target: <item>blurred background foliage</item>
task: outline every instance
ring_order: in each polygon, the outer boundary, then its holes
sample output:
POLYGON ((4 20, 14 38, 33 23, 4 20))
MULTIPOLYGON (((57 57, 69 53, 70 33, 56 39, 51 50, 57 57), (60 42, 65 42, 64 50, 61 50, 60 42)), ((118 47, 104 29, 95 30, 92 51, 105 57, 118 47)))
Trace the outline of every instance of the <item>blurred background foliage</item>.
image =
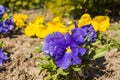
POLYGON ((43 1, 45 0, 0 0, 0 4, 1 4, 9 8, 14 11, 17 11, 23 9, 31 9, 38 8, 42 8, 43 4, 43 1))
POLYGON ((71 16, 71 15, 75 17, 76 19, 79 15, 80 17, 83 13, 87 13, 86 12, 91 14, 93 18, 96 15, 102 15, 115 16, 119 16, 120 14, 120 0, 0 0, 0 4, 1 4, 7 7, 11 8, 11 10, 16 11, 16 10, 27 9, 38 9, 51 10, 55 15, 60 16, 71 16))

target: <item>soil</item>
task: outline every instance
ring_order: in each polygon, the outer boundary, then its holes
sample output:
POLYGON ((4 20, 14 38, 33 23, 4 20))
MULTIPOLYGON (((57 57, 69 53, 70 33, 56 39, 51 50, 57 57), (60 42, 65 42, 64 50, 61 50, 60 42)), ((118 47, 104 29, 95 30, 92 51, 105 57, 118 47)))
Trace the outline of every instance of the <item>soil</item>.
MULTIPOLYGON (((40 71, 37 66, 36 63, 37 59, 39 58, 40 54, 35 53, 35 49, 40 45, 40 43, 42 40, 38 38, 31 38, 27 37, 23 32, 20 34, 13 34, 12 37, 7 36, 0 39, 0 40, 4 42, 5 46, 4 48, 8 53, 9 58, 2 67, 1 65, 0 68, 0 80, 43 80, 43 75, 39 75, 40 71)), ((92 75, 93 80, 120 80, 120 52, 117 52, 117 49, 113 49, 107 53, 106 54, 105 56, 99 59, 97 59, 91 68, 93 74, 92 75)), ((108 36, 113 38, 113 37, 118 41, 120 41, 120 36, 115 36, 115 34, 120 32, 120 30, 114 31, 116 30, 108 30, 108 36)), ((36 15, 40 15, 41 13, 42 12, 38 13, 36 10, 36 13, 33 9, 33 11, 24 11, 21 13, 26 13, 30 16, 29 21, 36 15)), ((52 14, 47 14, 50 15, 52 14)))

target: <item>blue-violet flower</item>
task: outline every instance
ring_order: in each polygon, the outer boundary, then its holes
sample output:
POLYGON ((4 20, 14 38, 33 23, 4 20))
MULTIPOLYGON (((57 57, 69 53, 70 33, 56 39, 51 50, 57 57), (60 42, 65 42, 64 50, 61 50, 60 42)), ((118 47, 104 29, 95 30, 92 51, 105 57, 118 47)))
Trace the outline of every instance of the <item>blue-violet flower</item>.
POLYGON ((44 52, 48 55, 52 57, 55 61, 56 65, 64 69, 65 69, 72 65, 80 64, 81 62, 80 56, 83 56, 85 54, 86 50, 86 49, 82 47, 82 44, 84 44, 84 38, 81 36, 71 35, 68 33, 64 34, 66 35, 61 35, 63 34, 59 32, 55 32, 54 34, 49 34, 45 39, 43 48, 43 52, 44 52))
POLYGON ((2 66, 5 60, 9 59, 8 58, 1 48, 0 49, 0 66, 2 66))

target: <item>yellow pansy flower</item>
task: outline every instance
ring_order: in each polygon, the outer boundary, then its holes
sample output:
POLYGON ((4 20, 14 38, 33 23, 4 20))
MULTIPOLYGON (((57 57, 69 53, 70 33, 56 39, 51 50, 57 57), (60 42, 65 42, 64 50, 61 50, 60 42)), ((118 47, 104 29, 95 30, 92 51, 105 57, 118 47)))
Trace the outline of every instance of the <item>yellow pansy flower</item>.
POLYGON ((25 26, 25 22, 28 18, 29 17, 25 14, 14 14, 13 19, 15 23, 15 25, 19 28, 21 28, 25 26))
POLYGON ((45 26, 41 24, 41 26, 40 24, 37 28, 36 26, 36 36, 40 38, 45 38, 46 37, 48 33, 47 32, 47 27, 45 27, 45 26))
POLYGON ((53 22, 60 22, 61 21, 61 17, 57 16, 58 17, 53 18, 53 22))
POLYGON ((37 24, 42 24, 44 21, 44 16, 36 16, 34 20, 32 21, 37 24))
POLYGON ((61 23, 63 22, 55 21, 51 21, 53 22, 48 22, 47 25, 48 28, 47 29, 48 32, 51 33, 58 31, 64 34, 67 30, 67 27, 63 24, 61 23))
POLYGON ((93 21, 95 21, 99 24, 98 29, 98 31, 103 32, 104 32, 109 28, 110 24, 110 18, 107 16, 95 16, 97 17, 93 18, 93 21))
POLYGON ((63 25, 64 26, 58 27, 58 30, 56 31, 63 33, 61 34, 65 34, 67 31, 67 27, 63 25))
POLYGON ((36 31, 35 27, 37 26, 39 26, 33 23, 29 23, 27 27, 25 29, 25 33, 28 37, 35 36, 35 31, 36 31))
POLYGON ((28 19, 28 15, 24 14, 19 15, 21 16, 22 20, 24 20, 24 21, 28 19))
POLYGON ((17 20, 16 24, 15 22, 16 26, 18 26, 20 28, 21 28, 26 25, 25 24, 20 18, 19 20, 17 20))
POLYGON ((93 20, 92 19, 91 23, 95 31, 98 31, 99 25, 99 23, 97 21, 93 20))
POLYGON ((83 26, 91 23, 91 16, 87 13, 86 13, 81 16, 81 17, 78 21, 78 27, 82 27, 83 26))

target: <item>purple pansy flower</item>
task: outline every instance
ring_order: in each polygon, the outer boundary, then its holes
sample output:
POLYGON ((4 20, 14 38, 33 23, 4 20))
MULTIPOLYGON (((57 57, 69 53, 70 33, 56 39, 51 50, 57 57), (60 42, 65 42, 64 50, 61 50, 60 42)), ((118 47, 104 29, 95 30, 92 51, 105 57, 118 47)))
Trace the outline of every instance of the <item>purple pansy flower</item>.
POLYGON ((9 59, 8 58, 5 54, 1 48, 0 49, 0 66, 2 66, 5 60, 9 59))
POLYGON ((10 30, 12 30, 14 27, 14 23, 12 19, 10 18, 11 19, 7 19, 1 22, 0 23, 0 33, 5 34, 10 30))
POLYGON ((5 12, 5 7, 1 5, 0 6, 0 19, 1 19, 5 12))
MULTIPOLYGON (((97 34, 94 29, 92 25, 90 24, 88 25, 87 25, 80 27, 81 28, 76 27, 72 30, 72 34, 75 35, 82 36, 84 38, 88 38, 86 39, 87 43, 91 42, 95 42, 97 37, 97 34)), ((75 22, 75 26, 78 26, 76 24, 75 22)))
POLYGON ((63 34, 59 32, 55 32, 54 34, 49 34, 45 39, 43 48, 43 52, 44 52, 48 55, 49 55, 54 58, 55 62, 57 65, 58 66, 64 69, 65 69, 72 65, 80 64, 81 62, 80 56, 83 56, 85 54, 86 50, 86 49, 81 47, 84 42, 84 40, 82 36, 78 37, 76 36, 78 35, 71 35, 68 33, 64 34, 66 35, 61 35, 63 34))
POLYGON ((13 19, 7 19, 3 22, 5 23, 5 27, 9 30, 12 30, 14 27, 14 23, 13 19))

